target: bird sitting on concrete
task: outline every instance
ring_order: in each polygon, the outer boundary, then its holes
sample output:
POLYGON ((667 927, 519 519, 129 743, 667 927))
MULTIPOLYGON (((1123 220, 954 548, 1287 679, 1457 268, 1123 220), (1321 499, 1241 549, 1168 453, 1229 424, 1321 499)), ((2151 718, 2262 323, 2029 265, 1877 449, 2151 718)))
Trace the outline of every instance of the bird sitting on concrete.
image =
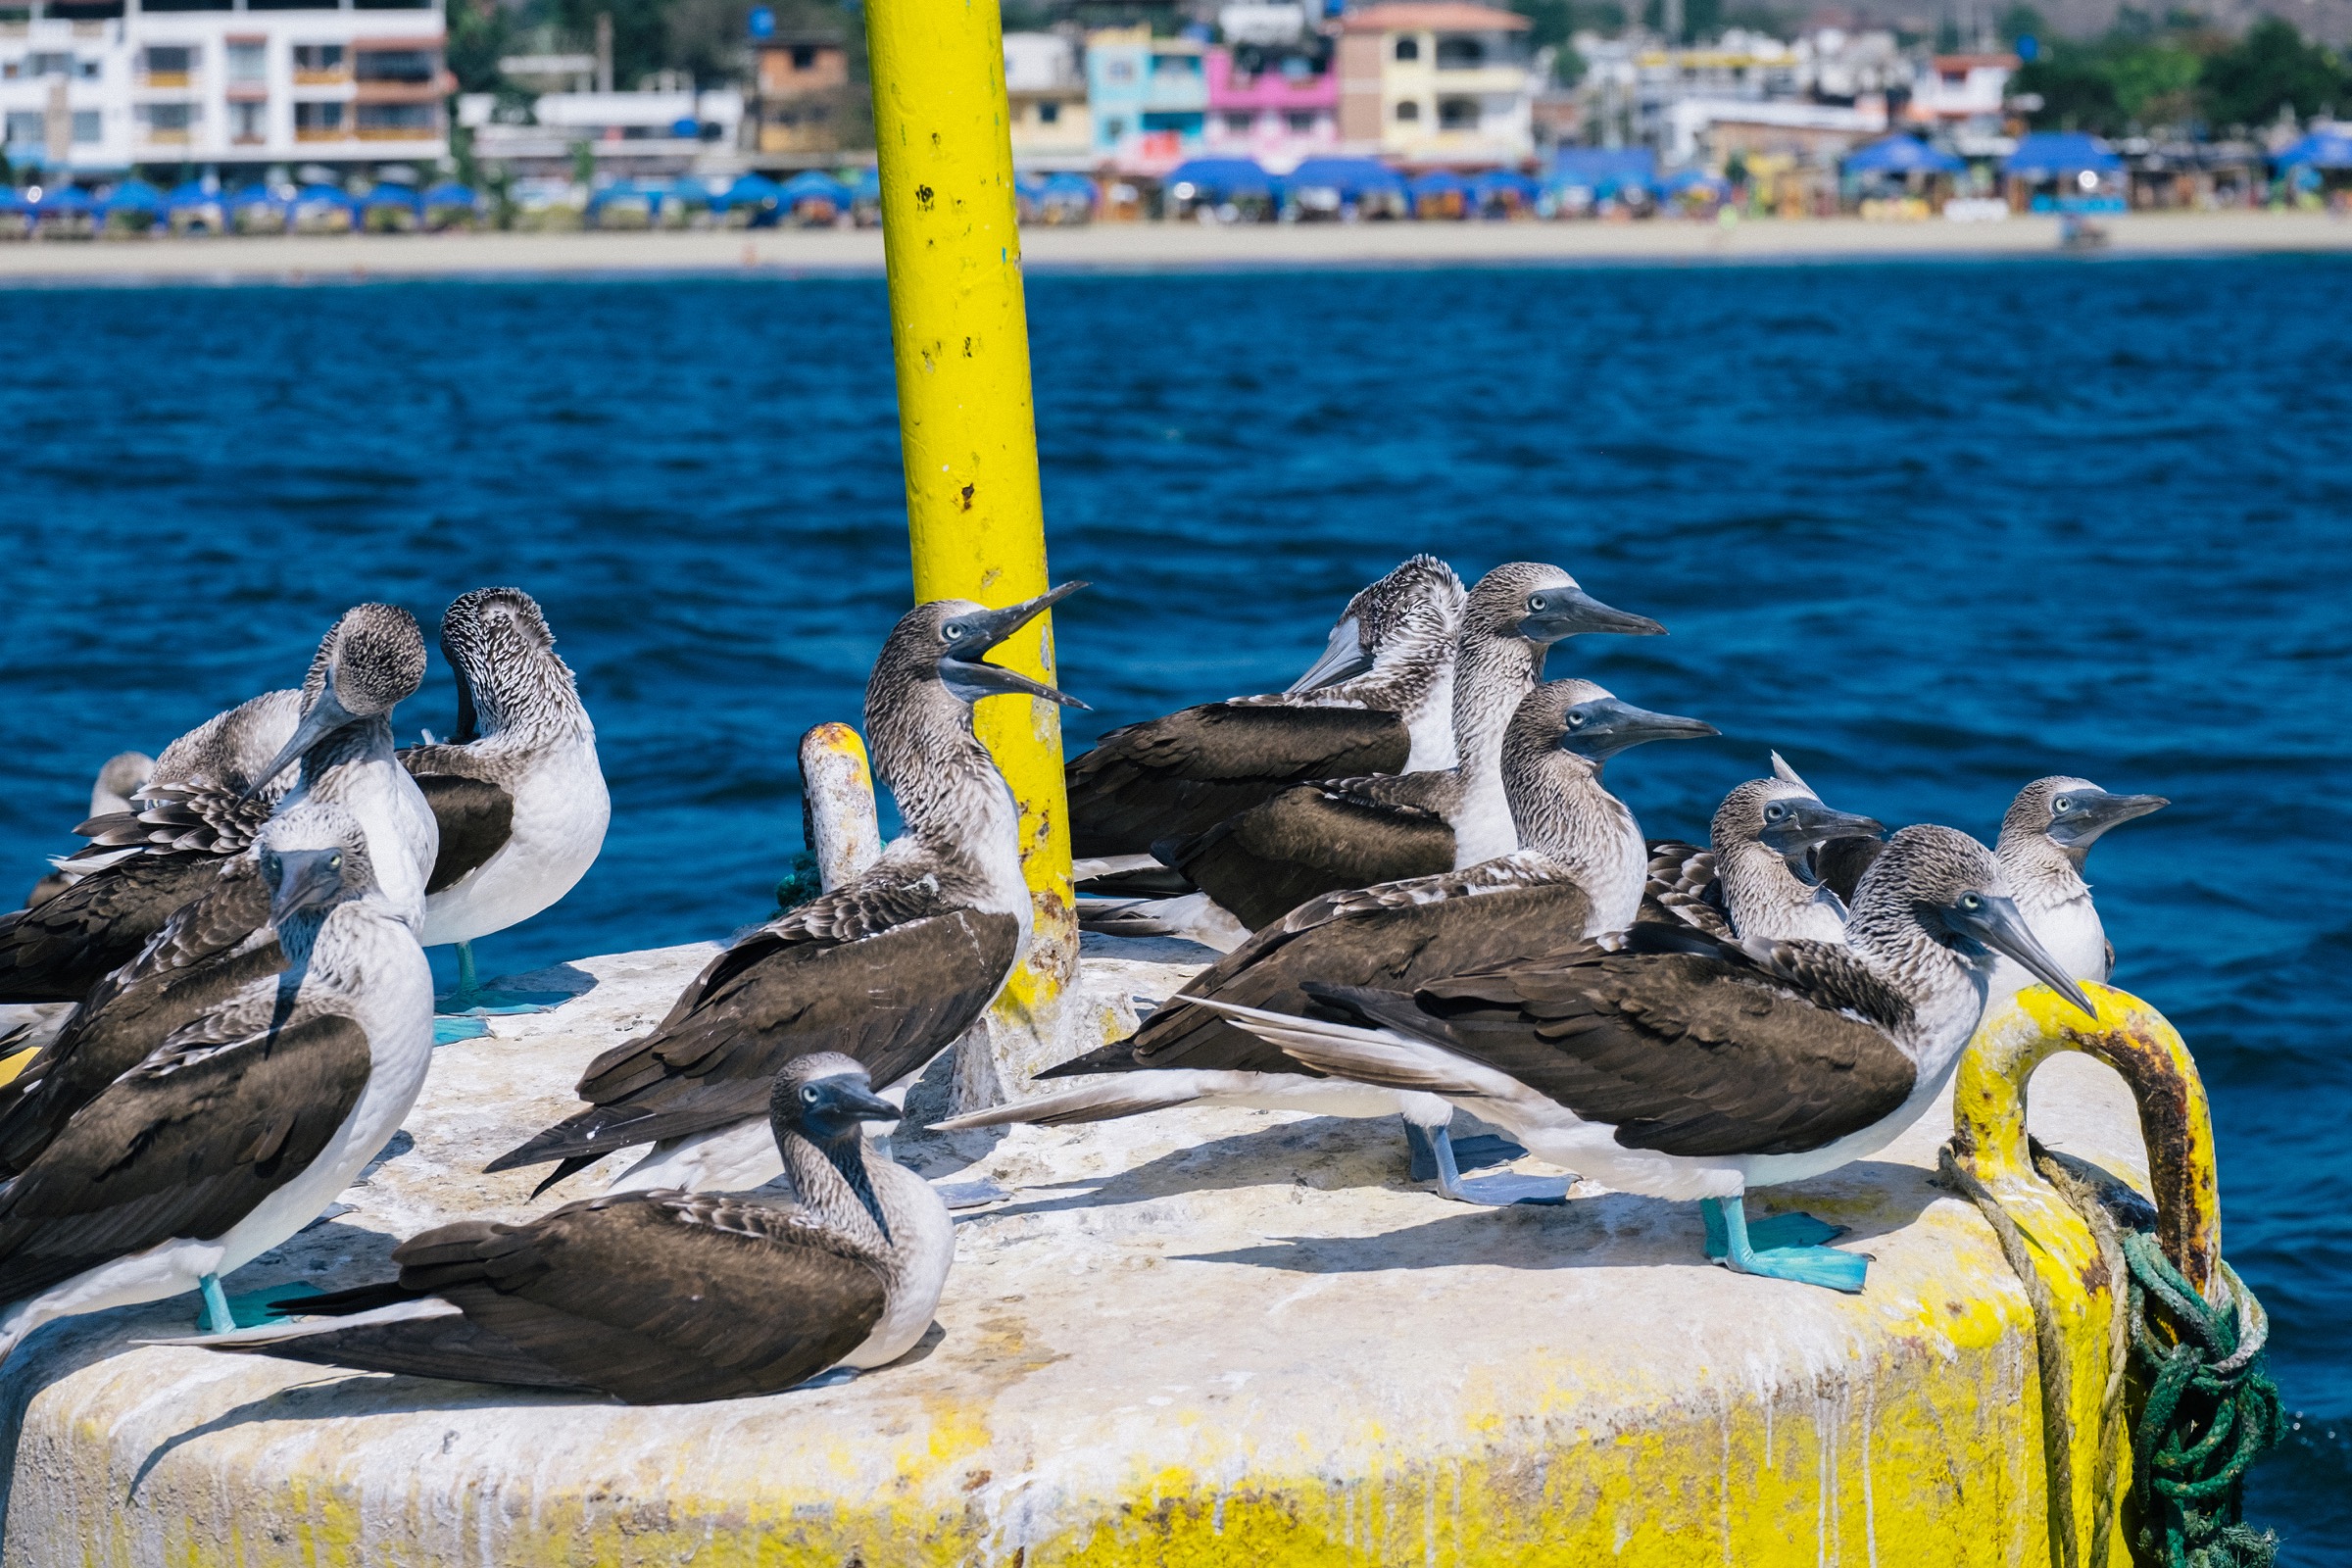
POLYGON ((1582 953, 1592 937, 1624 929, 1637 912, 1644 879, 1644 840, 1630 810, 1601 785, 1606 760, 1644 741, 1717 734, 1705 722, 1637 710, 1590 681, 1562 680, 1540 687, 1522 702, 1501 741, 1499 765, 1521 849, 1464 870, 1316 897, 1261 931, 1163 1004, 1136 1034, 1039 1074, 1040 1079, 1106 1075, 1098 1083, 956 1117, 940 1124, 946 1131, 1019 1123, 1057 1125, 1111 1119, 1186 1104, 1229 1104, 1355 1117, 1400 1114, 1412 1147, 1414 1179, 1435 1179, 1440 1195, 1459 1200, 1506 1202, 1560 1196, 1560 1183, 1539 1188, 1512 1178, 1464 1183, 1448 1130, 1451 1106, 1429 1093, 1368 1086, 1308 1067, 1194 1003, 1209 998, 1281 1012, 1311 1010, 1306 980, 1409 989, 1430 978, 1502 962, 1555 958, 1582 953))
POLYGON ((1747 1189, 1806 1180, 1876 1152, 1911 1125, 1942 1090, 1979 1020, 1995 967, 2009 957, 2090 1016, 2087 999, 2031 932, 1994 855, 1962 833, 1934 825, 1898 831, 1859 888, 1842 944, 1801 940, 1736 945, 1684 926, 1637 925, 1625 952, 1495 965, 1401 990, 1307 983, 1302 988, 1351 1022, 1201 1001, 1319 1070, 1372 1085, 1440 1096, 1502 1127, 1538 1154, 1618 1190, 1706 1204, 1712 1255, 1736 1270, 1859 1293, 1869 1260, 1821 1245, 1838 1233, 1802 1214, 1748 1225, 1742 1203, 1747 1189))
POLYGON ((386 897, 373 866, 368 836, 354 812, 317 801, 290 807, 264 828, 256 850, 286 969, 236 989, 176 1027, 84 1105, 0 1191, 0 1360, 49 1320, 202 1291, 207 1329, 224 1333, 233 1323, 218 1279, 290 1238, 314 1220, 399 1130, 421 1087, 431 1052, 431 980, 409 911, 386 897))
POLYGON ((982 658, 1084 583, 1073 583, 1002 611, 959 600, 931 601, 906 612, 889 636, 867 686, 865 721, 877 772, 894 793, 906 831, 852 879, 743 936, 702 971, 658 1027, 596 1057, 577 1086, 588 1106, 492 1161, 489 1172, 560 1161, 541 1191, 608 1153, 649 1143, 657 1148, 618 1179, 622 1187, 707 1190, 754 1187, 775 1175, 775 1150, 762 1125, 768 1088, 784 1060, 819 1049, 853 1056, 885 1091, 908 1079, 971 1026, 1023 956, 1035 909, 1020 868, 1018 808, 994 760, 972 732, 972 705, 991 696, 1012 695, 1080 707, 1073 698, 982 658))
POLYGON ((1709 849, 1701 851, 1676 840, 1652 844, 1642 919, 1656 921, 1680 921, 1723 938, 1738 939, 1842 941, 1847 909, 1843 900, 1814 875, 1810 858, 1825 844, 1847 839, 1878 840, 1886 829, 1875 819, 1829 808, 1775 752, 1773 777, 1745 782, 1729 793, 1712 818, 1709 849))
POLYGON ((790 1189, 725 1194, 637 1190, 579 1200, 518 1225, 467 1219, 418 1234, 394 1250, 398 1281, 279 1302, 280 1321, 214 1338, 167 1341, 344 1368, 610 1395, 632 1403, 693 1402, 778 1393, 834 1368, 874 1369, 903 1357, 927 1332, 955 1251, 952 1221, 938 1194, 863 1137, 860 1122, 896 1120, 900 1109, 874 1094, 866 1071, 854 1059, 829 1052, 796 1057, 774 1079, 767 1120, 790 1189))

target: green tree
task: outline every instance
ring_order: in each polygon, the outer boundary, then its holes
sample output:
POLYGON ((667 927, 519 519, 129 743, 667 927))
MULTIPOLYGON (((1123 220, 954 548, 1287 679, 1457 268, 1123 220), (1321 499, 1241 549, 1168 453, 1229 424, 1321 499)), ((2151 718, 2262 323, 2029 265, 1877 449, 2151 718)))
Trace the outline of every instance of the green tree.
POLYGON ((2236 44, 2214 54, 2204 62, 2199 83, 2211 121, 2220 125, 2254 126, 2276 120, 2281 108, 2289 108, 2301 119, 2352 101, 2343 65, 2332 52, 2315 43, 2307 44, 2291 23, 2269 17, 2253 25, 2236 44))
POLYGON ((2155 33, 2143 15, 2126 18, 2103 38, 2087 41, 2054 40, 2020 71, 2013 85, 2017 93, 2037 95, 2043 103, 2031 117, 2036 128, 2075 129, 2110 136, 2159 126, 2186 126, 2199 118, 2197 86, 2203 64, 2194 36, 2155 33))
POLYGON ((2030 36, 2039 39, 2044 38, 2046 25, 2042 15, 2032 6, 2020 3, 2012 5, 2003 13, 1996 25, 1997 35, 2013 45, 2019 37, 2030 36))
POLYGON ((502 84, 498 61, 509 52, 513 30, 509 12, 494 0, 451 0, 448 13, 446 57, 449 70, 456 76, 461 92, 495 92, 502 84))
POLYGON ((644 75, 669 65, 664 0, 553 0, 552 18, 559 27, 586 42, 595 38, 598 15, 605 14, 612 18, 613 83, 620 90, 634 89, 644 75))

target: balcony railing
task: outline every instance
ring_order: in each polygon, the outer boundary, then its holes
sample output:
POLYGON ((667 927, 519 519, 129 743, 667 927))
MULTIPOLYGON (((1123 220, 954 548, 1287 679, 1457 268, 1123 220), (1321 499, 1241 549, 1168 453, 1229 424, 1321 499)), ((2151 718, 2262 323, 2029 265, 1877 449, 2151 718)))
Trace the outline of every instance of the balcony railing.
POLYGON ((293 74, 294 84, 302 86, 320 85, 336 85, 352 80, 352 73, 348 66, 320 69, 296 69, 293 74))

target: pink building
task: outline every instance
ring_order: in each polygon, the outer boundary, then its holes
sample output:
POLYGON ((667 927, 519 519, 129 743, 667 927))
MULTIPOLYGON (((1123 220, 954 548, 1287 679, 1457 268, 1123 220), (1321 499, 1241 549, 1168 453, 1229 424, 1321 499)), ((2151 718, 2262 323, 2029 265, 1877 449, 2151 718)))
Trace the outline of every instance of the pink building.
POLYGON ((1296 45, 1217 47, 1207 50, 1205 63, 1208 111, 1204 127, 1205 150, 1215 155, 1250 157, 1274 172, 1286 172, 1306 157, 1330 153, 1338 148, 1339 80, 1332 65, 1327 39, 1308 38, 1296 45))

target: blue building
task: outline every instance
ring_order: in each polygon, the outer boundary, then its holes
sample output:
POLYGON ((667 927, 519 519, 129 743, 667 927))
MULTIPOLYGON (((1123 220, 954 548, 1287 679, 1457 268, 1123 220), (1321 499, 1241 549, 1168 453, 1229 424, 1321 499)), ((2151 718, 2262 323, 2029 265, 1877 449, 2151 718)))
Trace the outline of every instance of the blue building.
POLYGON ((1098 29, 1087 40, 1086 76, 1095 156, 1139 172, 1162 172, 1201 147, 1208 104, 1203 45, 1188 38, 1152 38, 1148 27, 1098 29))

